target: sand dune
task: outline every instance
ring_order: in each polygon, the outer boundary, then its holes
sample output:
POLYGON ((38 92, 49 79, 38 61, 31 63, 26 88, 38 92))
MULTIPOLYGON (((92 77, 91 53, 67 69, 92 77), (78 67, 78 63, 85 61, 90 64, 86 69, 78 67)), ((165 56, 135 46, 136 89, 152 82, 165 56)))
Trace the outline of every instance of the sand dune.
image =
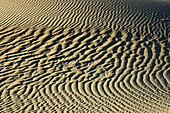
POLYGON ((169 50, 170 38, 169 27, 170 23, 169 19, 170 15, 169 2, 160 0, 105 0, 27 0, 23 1, 19 0, 0 0, 0 113, 43 113, 47 112, 52 113, 68 112, 107 113, 168 113, 170 104, 170 95, 169 91, 170 85, 170 61, 169 50))

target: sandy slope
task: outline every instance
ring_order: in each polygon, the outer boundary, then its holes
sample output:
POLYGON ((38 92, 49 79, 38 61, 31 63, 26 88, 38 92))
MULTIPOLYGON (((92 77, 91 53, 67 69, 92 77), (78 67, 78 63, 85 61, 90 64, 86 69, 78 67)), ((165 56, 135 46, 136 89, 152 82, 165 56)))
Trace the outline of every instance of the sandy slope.
POLYGON ((76 112, 83 113, 83 112, 92 113, 168 113, 170 105, 170 95, 169 91, 170 87, 170 31, 170 12, 170 5, 168 1, 158 0, 83 0, 5 0, 0 0, 0 91, 0 113, 41 113, 76 112))

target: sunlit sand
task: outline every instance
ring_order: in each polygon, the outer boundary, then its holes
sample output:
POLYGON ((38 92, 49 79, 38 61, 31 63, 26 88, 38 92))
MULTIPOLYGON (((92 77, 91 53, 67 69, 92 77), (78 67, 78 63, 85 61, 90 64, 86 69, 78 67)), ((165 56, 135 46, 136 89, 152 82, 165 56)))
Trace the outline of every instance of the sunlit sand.
POLYGON ((169 113, 170 101, 170 45, 170 4, 168 0, 0 0, 0 113, 65 113, 69 112, 88 113, 169 113))

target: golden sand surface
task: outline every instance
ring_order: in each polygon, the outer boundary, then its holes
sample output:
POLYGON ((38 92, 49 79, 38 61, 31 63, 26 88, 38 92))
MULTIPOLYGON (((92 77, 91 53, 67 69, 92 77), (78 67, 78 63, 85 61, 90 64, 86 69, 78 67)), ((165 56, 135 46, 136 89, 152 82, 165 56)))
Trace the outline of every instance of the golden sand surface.
POLYGON ((170 4, 169 0, 0 0, 0 113, 78 113, 170 113, 170 4))

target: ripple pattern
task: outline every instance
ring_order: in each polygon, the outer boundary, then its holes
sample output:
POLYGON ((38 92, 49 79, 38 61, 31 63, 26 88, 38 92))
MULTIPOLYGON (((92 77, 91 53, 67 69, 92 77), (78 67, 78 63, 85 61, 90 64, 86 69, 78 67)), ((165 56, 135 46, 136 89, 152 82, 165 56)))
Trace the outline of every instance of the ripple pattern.
POLYGON ((51 28, 53 27, 30 28, 24 29, 17 26, 11 27, 1 27, 0 30, 0 112, 3 113, 36 112, 49 112, 53 113, 64 112, 85 112, 108 113, 112 112, 119 113, 129 112, 142 113, 163 113, 163 112, 167 113, 170 105, 169 95, 170 73, 169 48, 165 42, 159 40, 159 38, 148 38, 147 35, 140 35, 127 30, 114 29, 108 28, 109 29, 73 28, 51 28))
POLYGON ((165 2, 161 2, 158 0, 135 0, 137 1, 131 0, 91 0, 27 0, 23 1, 19 0, 0 0, 0 25, 18 25, 26 27, 30 27, 34 26, 38 27, 42 26, 57 27, 81 27, 79 28, 86 27, 90 27, 115 28, 117 27, 123 29, 131 29, 131 32, 138 32, 141 34, 148 35, 148 37, 154 37, 152 36, 161 37, 164 41, 163 37, 169 37, 170 35, 168 34, 169 28, 170 11, 169 7, 170 7, 169 3, 165 2))

